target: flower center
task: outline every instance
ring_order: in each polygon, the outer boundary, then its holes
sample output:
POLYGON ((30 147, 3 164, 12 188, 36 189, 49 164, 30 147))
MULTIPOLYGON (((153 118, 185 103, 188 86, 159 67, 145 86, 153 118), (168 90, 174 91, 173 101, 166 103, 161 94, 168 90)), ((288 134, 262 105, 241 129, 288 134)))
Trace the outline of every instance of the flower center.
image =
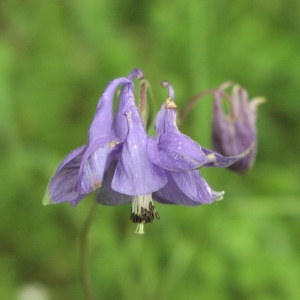
POLYGON ((159 221, 160 217, 153 204, 151 193, 147 195, 137 196, 133 196, 132 202, 131 215, 130 220, 135 223, 138 223, 137 228, 135 232, 141 234, 145 233, 144 232, 143 227, 144 227, 144 223, 152 223, 155 217, 156 217, 159 221))

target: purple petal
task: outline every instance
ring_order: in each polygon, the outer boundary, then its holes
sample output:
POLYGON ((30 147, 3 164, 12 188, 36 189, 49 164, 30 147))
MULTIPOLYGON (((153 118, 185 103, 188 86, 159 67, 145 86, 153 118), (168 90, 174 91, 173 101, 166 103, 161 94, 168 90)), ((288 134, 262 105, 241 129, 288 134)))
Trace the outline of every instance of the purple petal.
POLYGON ((167 170, 174 171, 178 171, 189 170, 202 167, 207 161, 207 157, 203 152, 199 144, 194 141, 186 135, 179 133, 169 132, 161 134, 158 138, 159 142, 158 142, 152 137, 150 138, 147 146, 148 154, 153 163, 167 170))
POLYGON ((200 175, 198 170, 191 170, 193 171, 177 172, 172 172, 171 174, 178 187, 182 190, 183 193, 193 200, 200 203, 210 204, 215 200, 220 200, 223 198, 224 192, 218 192, 214 191, 200 175))
POLYGON ((124 117, 123 111, 126 104, 126 98, 127 100, 130 96, 130 86, 129 84, 125 84, 122 88, 120 93, 118 105, 116 113, 114 118, 113 125, 115 132, 116 136, 121 140, 125 140, 126 137, 128 132, 128 128, 127 119, 125 115, 124 117))
POLYGON ((116 167, 118 161, 114 160, 110 165, 106 172, 105 173, 102 184, 101 188, 97 189, 96 194, 96 201, 101 204, 113 206, 127 204, 125 203, 130 203, 132 200, 132 196, 126 195, 113 190, 111 187, 111 185, 113 177, 116 167))
POLYGON ((144 75, 141 69, 137 68, 133 69, 127 77, 132 83, 134 79, 137 78, 139 80, 140 80, 144 78, 144 75))
POLYGON ((166 132, 179 132, 176 122, 177 113, 176 109, 166 109, 166 104, 164 103, 161 108, 157 115, 155 122, 155 129, 158 136, 166 132))
MULTIPOLYGON (((229 168, 234 170, 242 174, 253 164, 256 152, 257 142, 257 137, 255 121, 256 121, 256 113, 257 105, 263 102, 264 98, 256 98, 254 104, 248 102, 248 95, 246 90, 236 85, 233 88, 232 96, 228 99, 231 105, 230 114, 225 115, 222 109, 221 101, 222 99, 221 94, 218 90, 215 94, 212 138, 214 150, 228 157, 240 157, 240 159, 235 162, 229 164, 229 168)), ((216 166, 228 166, 224 160, 221 164, 217 164, 216 166)), ((209 164, 206 166, 213 166, 213 164, 209 164)))
POLYGON ((132 84, 124 84, 124 85, 121 90, 117 109, 113 122, 113 127, 115 131, 116 136, 121 140, 125 140, 126 136, 127 136, 128 128, 127 120, 123 113, 126 104, 128 99, 132 98, 134 102, 133 94, 134 90, 133 81, 135 78, 139 79, 139 80, 143 78, 144 75, 140 69, 136 68, 131 71, 127 78, 128 78, 131 83, 132 84))
POLYGON ((232 156, 222 156, 222 155, 202 147, 203 152, 204 152, 208 159, 208 162, 204 164, 204 167, 208 167, 225 168, 231 165, 237 161, 243 158, 250 153, 254 145, 253 143, 247 150, 243 152, 238 155, 232 156))
POLYGON ((165 103, 163 104, 162 104, 161 108, 158 113, 156 117, 155 124, 155 130, 158 136, 163 133, 164 133, 164 120, 166 111, 165 107, 165 103))
POLYGON ((105 136, 109 136, 113 134, 112 122, 113 114, 113 103, 114 95, 119 85, 125 84, 131 81, 126 78, 119 78, 110 82, 107 86, 99 101, 95 115, 89 130, 89 137, 88 144, 89 144, 98 139, 105 136))
POLYGON ((202 204, 199 202, 197 202, 193 200, 184 194, 179 188, 170 174, 170 172, 166 172, 168 179, 168 181, 164 187, 151 195, 154 197, 152 198, 159 202, 165 204, 176 204, 188 206, 196 206, 202 204))
POLYGON ((82 196, 82 195, 80 195, 79 194, 80 198, 79 196, 77 199, 71 201, 71 206, 74 207, 82 200, 82 199, 84 197, 87 195, 84 195, 83 196, 82 198, 81 196, 82 196))
POLYGON ((221 101, 222 99, 221 92, 217 91, 214 96, 213 112, 212 127, 212 139, 213 149, 226 155, 227 151, 226 152, 222 151, 222 148, 227 147, 230 152, 231 147, 232 148, 230 140, 229 127, 229 122, 228 117, 226 117, 223 111, 221 101))
POLYGON ((79 193, 84 194, 90 193, 101 186, 104 174, 109 164, 118 153, 120 150, 120 145, 118 141, 112 137, 104 137, 97 140, 90 144, 83 156, 79 171, 78 178, 75 189, 79 193))
POLYGON ((148 139, 141 119, 138 111, 135 105, 132 105, 126 114, 129 128, 127 137, 124 143, 120 159, 117 165, 112 184, 112 188, 116 191, 129 195, 146 195, 158 190, 166 184, 167 179, 164 170, 163 170, 152 163, 148 157, 146 146, 148 139))
POLYGON ((70 202, 75 200, 79 201, 88 194, 80 194, 74 191, 74 186, 76 182, 78 175, 80 164, 85 150, 85 146, 81 146, 73 151, 63 160, 54 174, 49 184, 48 188, 47 193, 43 201, 44 204, 67 202, 70 202))
POLYGON ((240 155, 243 151, 247 151, 247 150, 256 139, 255 133, 252 129, 247 120, 245 123, 244 120, 239 118, 238 114, 240 110, 243 106, 239 104, 239 97, 236 89, 234 96, 232 99, 232 110, 231 112, 232 116, 226 116, 223 111, 221 103, 222 100, 220 92, 215 93, 214 107, 212 136, 213 148, 218 152, 224 154, 222 155, 231 156, 240 155))

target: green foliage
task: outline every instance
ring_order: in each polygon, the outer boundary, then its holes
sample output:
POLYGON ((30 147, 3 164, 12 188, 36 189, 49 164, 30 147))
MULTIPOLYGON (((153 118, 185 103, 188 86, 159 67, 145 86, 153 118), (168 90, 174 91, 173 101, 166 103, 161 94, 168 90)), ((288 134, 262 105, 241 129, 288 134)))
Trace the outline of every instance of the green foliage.
MULTIPOLYGON (((16 299, 20 289, 32 284, 39 284, 48 291, 51 299, 84 299, 84 294, 80 283, 78 234, 93 200, 91 195, 75 208, 64 205, 43 207, 41 202, 50 176, 64 156, 73 149, 86 142, 87 131, 95 110, 98 99, 107 83, 114 78, 127 75, 135 66, 142 69, 154 92, 157 108, 165 99, 168 93, 159 85, 165 78, 172 83, 176 92, 176 102, 181 111, 195 94, 205 89, 218 87, 224 81, 233 80, 248 89, 250 97, 265 96, 268 102, 259 107, 258 130, 259 134, 258 157, 253 169, 242 178, 226 170, 206 169, 200 172, 215 189, 226 191, 224 201, 194 208, 156 205, 162 219, 147 227, 145 236, 134 235, 134 226, 129 220, 129 207, 98 207, 90 235, 90 262, 92 283, 96 299, 243 299, 251 300, 296 299, 300 297, 299 219, 300 211, 299 195, 300 103, 297 96, 300 92, 300 40, 300 2, 279 0, 235 1, 198 0, 182 1, 89 1, 25 1, 0 1, 0 195, 0 299, 16 299)), ((207 97, 194 108, 181 129, 205 146, 210 147, 211 98, 207 97)))

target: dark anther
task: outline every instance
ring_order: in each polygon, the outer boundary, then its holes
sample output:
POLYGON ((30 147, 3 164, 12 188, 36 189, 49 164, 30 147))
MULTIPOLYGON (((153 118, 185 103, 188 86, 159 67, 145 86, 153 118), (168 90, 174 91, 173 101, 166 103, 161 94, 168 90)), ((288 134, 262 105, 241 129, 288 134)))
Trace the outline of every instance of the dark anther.
POLYGON ((155 215, 158 221, 159 219, 160 221, 160 217, 157 211, 155 211, 155 215))
POLYGON ((140 223, 140 216, 136 215, 135 216, 135 221, 136 223, 140 223))
POLYGON ((134 212, 133 208, 131 208, 131 212, 130 219, 133 223, 153 223, 153 221, 155 218, 156 217, 159 221, 160 217, 157 211, 156 213, 155 207, 152 202, 149 202, 148 208, 142 207, 140 207, 140 213, 138 213, 134 212))

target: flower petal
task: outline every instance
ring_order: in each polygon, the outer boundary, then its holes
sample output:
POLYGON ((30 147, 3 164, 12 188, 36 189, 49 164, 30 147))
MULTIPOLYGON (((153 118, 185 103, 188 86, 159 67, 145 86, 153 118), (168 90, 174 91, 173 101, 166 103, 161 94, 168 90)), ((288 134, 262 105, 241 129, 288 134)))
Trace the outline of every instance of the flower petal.
POLYGON ((118 163, 116 169, 112 183, 112 188, 116 191, 129 195, 146 195, 158 190, 164 186, 167 180, 164 170, 158 167, 152 163, 148 156, 146 147, 148 138, 147 137, 146 132, 138 111, 134 103, 129 103, 126 115, 129 128, 128 134, 123 146, 122 152, 118 163))
POLYGON ((155 124, 155 130, 158 136, 166 132, 179 132, 176 122, 177 113, 176 109, 169 108, 171 109, 166 108, 167 103, 164 103, 161 108, 156 117, 155 124))
POLYGON ((153 163, 167 170, 174 171, 178 171, 189 170, 202 167, 207 161, 207 157, 203 152, 199 144, 184 134, 172 132, 162 133, 158 138, 159 143, 152 137, 150 138, 147 146, 148 154, 153 163))
POLYGON ((222 88, 215 93, 213 118, 212 141, 214 150, 227 156, 242 156, 239 160, 229 165, 229 169, 234 170, 241 174, 248 170, 253 164, 256 154, 257 142, 256 121, 258 104, 264 102, 264 98, 256 98, 250 102, 248 102, 248 94, 246 90, 238 85, 234 85, 232 89, 232 95, 226 98, 231 104, 229 114, 224 114, 221 103, 222 99, 222 88), (243 156, 242 155, 243 150, 248 155, 243 156), (250 145, 254 143, 251 147, 250 145))
POLYGON ((165 204, 176 204, 188 206, 196 206, 202 204, 199 202, 197 202, 193 200, 183 193, 179 187, 178 187, 170 173, 171 172, 166 172, 168 179, 168 181, 165 186, 161 189, 153 193, 152 196, 156 201, 165 204))
POLYGON ((127 78, 119 78, 110 82, 107 86, 99 101, 95 115, 89 130, 89 134, 88 145, 94 141, 95 141, 102 137, 113 135, 112 119, 113 117, 113 103, 114 95, 118 87, 123 84, 130 82, 127 78))
POLYGON ((43 200, 43 204, 54 204, 64 202, 70 202, 76 200, 80 200, 86 196, 87 194, 82 193, 80 194, 74 191, 74 186, 76 182, 78 175, 80 165, 86 146, 81 146, 73 151, 63 160, 54 174, 48 186, 46 194, 43 200))
POLYGON ((114 160, 110 165, 106 172, 105 173, 102 184, 101 188, 97 189, 96 194, 96 201, 100 204, 113 206, 127 204, 125 203, 130 203, 132 200, 132 196, 127 195, 120 193, 116 191, 111 188, 111 184, 118 160, 114 160))
POLYGON ((87 194, 100 187, 102 183, 103 177, 108 165, 119 152, 120 150, 120 143, 116 140, 112 140, 112 137, 104 137, 97 140, 90 144, 83 156, 79 171, 78 178, 75 189, 78 193, 83 194, 83 193, 87 194))
POLYGON ((122 140, 125 140, 127 135, 128 130, 128 126, 126 116, 124 116, 123 111, 126 104, 126 99, 130 96, 129 92, 130 92, 129 84, 125 84, 122 88, 120 93, 118 105, 114 119, 113 124, 114 129, 116 136, 122 140))
POLYGON ((161 107, 161 108, 157 114, 155 121, 155 130, 158 136, 163 133, 165 132, 164 127, 164 122, 166 110, 165 107, 165 103, 163 103, 161 107))
POLYGON ((133 82, 135 78, 139 79, 139 80, 143 78, 144 75, 140 69, 136 68, 131 71, 127 78, 132 84, 133 85, 128 84, 124 84, 122 88, 120 93, 118 105, 115 116, 114 115, 113 125, 115 132, 116 136, 121 140, 125 140, 128 130, 128 126, 126 116, 124 116, 123 111, 125 108, 127 101, 130 97, 132 97, 131 91, 133 91, 134 87, 133 82))
POLYGON ((180 132, 176 123, 177 109, 172 106, 172 96, 170 100, 169 97, 166 102, 162 106, 156 118, 155 127, 157 134, 157 141, 152 136, 149 141, 147 148, 150 159, 159 166, 167 170, 174 171, 190 170, 202 167, 202 166, 210 161, 203 152, 201 147, 199 144, 180 132))
POLYGON ((224 192, 218 192, 214 191, 200 175, 198 170, 191 170, 193 171, 177 172, 172 172, 171 174, 178 187, 182 190, 183 193, 193 200, 202 203, 209 204, 216 200, 220 200, 223 198, 224 192))
MULTIPOLYGON (((221 91, 216 91, 214 97, 213 109, 212 130, 212 141, 213 147, 216 151, 220 152, 220 150, 222 146, 226 146, 230 153, 232 146, 233 142, 231 140, 231 132, 235 129, 233 128, 232 127, 232 123, 229 118, 229 117, 224 114, 222 107, 222 96, 221 91)), ((226 156, 227 150, 225 154, 226 156)))
POLYGON ((237 161, 243 158, 250 153, 254 145, 254 142, 247 150, 243 152, 238 155, 232 156, 221 156, 223 155, 216 153, 218 152, 211 151, 203 147, 202 148, 203 151, 207 157, 208 158, 207 163, 204 164, 204 167, 208 167, 225 168, 231 165, 237 161))

